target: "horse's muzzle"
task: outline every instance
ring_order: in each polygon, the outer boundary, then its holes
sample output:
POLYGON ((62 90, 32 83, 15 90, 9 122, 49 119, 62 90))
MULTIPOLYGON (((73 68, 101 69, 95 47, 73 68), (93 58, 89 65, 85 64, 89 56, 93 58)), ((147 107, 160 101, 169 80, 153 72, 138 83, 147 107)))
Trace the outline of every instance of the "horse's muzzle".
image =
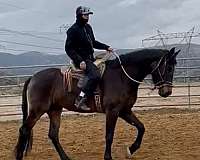
POLYGON ((174 87, 170 84, 164 84, 158 87, 158 94, 162 97, 167 97, 171 95, 172 93, 172 87, 174 87))

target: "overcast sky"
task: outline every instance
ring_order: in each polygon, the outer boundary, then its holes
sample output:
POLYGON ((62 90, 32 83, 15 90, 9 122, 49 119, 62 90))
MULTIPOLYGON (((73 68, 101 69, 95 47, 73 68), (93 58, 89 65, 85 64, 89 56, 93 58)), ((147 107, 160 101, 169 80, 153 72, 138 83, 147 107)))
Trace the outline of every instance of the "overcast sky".
POLYGON ((157 29, 158 29, 165 33, 176 32, 184 32, 190 30, 194 25, 197 32, 199 31, 200 17, 200 12, 199 8, 200 4, 200 0, 99 0, 70 0, 10 0, 0 0, 0 45, 1 51, 6 49, 25 50, 41 50, 43 51, 49 49, 48 52, 57 52, 58 54, 63 53, 64 50, 65 32, 59 33, 59 27, 63 24, 73 24, 75 20, 75 9, 80 5, 84 5, 90 7, 94 14, 90 16, 90 23, 92 26, 97 40, 108 44, 115 48, 140 48, 142 39, 152 36, 157 34, 157 29), (35 37, 28 35, 22 35, 21 32, 29 33, 41 37, 35 37), (46 46, 52 46, 52 48, 39 48, 37 45, 46 46), (20 45, 22 43, 34 45, 32 46, 20 45), (9 43, 14 42, 20 43, 19 44, 9 43), (15 33, 12 31, 18 31, 19 33, 15 33), (45 39, 45 37, 49 37, 49 39, 45 39))

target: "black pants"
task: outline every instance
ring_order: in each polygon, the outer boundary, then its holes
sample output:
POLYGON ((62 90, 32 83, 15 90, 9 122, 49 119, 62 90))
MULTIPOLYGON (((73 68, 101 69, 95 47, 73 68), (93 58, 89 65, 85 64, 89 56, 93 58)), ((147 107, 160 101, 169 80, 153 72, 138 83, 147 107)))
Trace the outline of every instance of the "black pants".
POLYGON ((99 82, 100 82, 101 76, 99 71, 95 64, 93 64, 93 62, 89 60, 86 60, 86 69, 85 73, 88 78, 88 80, 86 84, 83 88, 83 90, 82 88, 83 92, 87 95, 85 96, 93 96, 93 94, 99 82))

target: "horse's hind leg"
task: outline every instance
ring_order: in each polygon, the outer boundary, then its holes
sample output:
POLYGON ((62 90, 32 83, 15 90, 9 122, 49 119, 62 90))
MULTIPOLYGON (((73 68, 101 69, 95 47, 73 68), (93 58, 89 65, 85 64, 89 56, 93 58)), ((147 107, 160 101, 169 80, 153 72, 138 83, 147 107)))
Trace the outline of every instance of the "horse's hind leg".
POLYGON ((25 150, 25 156, 29 155, 27 154, 30 153, 32 149, 33 139, 33 130, 31 130, 31 132, 28 137, 27 144, 25 150))
POLYGON ((55 111, 49 111, 48 113, 50 120, 50 122, 49 135, 48 135, 52 142, 55 148, 59 155, 61 160, 70 160, 70 159, 66 154, 63 149, 59 141, 59 134, 60 122, 62 110, 57 110, 55 111))
POLYGON ((36 115, 36 114, 31 112, 27 118, 27 119, 24 123, 19 130, 19 136, 17 144, 15 149, 16 155, 16 160, 22 160, 23 156, 23 153, 25 149, 27 146, 27 144, 31 135, 31 131, 36 122, 37 122, 43 113, 36 115))
POLYGON ((118 115, 127 122, 133 126, 135 126, 137 128, 138 132, 137 138, 136 139, 134 143, 127 149, 128 155, 129 156, 133 154, 138 148, 139 150, 142 141, 145 130, 143 123, 139 121, 139 119, 133 114, 131 110, 127 112, 123 112, 119 114, 121 115, 118 115))

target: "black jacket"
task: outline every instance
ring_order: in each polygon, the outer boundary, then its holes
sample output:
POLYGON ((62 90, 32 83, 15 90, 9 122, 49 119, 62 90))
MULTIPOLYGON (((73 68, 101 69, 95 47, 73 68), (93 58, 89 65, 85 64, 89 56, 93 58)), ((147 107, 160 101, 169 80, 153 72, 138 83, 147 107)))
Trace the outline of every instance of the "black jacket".
POLYGON ((94 61, 94 55, 93 57, 94 49, 92 48, 98 49, 102 49, 106 50, 110 47, 109 46, 100 42, 96 41, 94 36, 92 28, 89 24, 83 24, 78 22, 80 21, 76 21, 67 31, 67 37, 65 45, 65 50, 67 54, 73 61, 76 67, 79 67, 81 61, 90 60, 94 61))

